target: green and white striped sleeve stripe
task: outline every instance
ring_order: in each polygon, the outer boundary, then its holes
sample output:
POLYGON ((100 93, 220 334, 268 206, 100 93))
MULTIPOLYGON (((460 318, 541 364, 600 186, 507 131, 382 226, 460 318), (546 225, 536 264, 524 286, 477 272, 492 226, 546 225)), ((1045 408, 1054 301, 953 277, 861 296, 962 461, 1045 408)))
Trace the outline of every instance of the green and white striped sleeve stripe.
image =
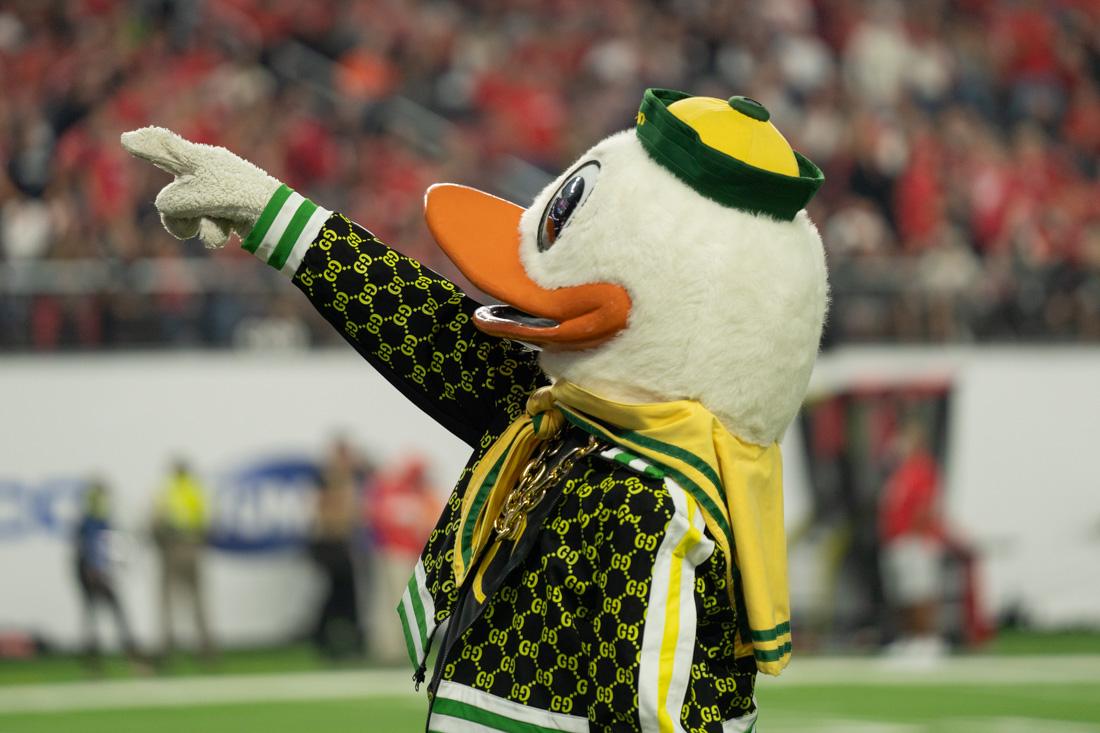
POLYGON ((544 710, 501 698, 473 688, 450 681, 443 681, 439 686, 431 708, 428 724, 428 733, 489 733, 500 731, 511 733, 550 733, 561 731, 568 733, 589 733, 589 724, 587 718, 544 710))
POLYGON ((270 200, 252 230, 242 243, 242 247, 289 277, 293 277, 305 254, 332 212, 318 206, 282 184, 270 200))
POLYGON ((414 668, 419 668, 427 656, 432 635, 436 627, 434 603, 427 587, 425 568, 422 561, 418 561, 397 610, 400 618, 410 660, 414 668))
POLYGON ((655 479, 665 479, 665 473, 655 466, 647 461, 618 447, 612 447, 599 453, 604 458, 624 465, 639 473, 655 479))
POLYGON ((695 596, 695 569, 711 555, 715 545, 705 534, 705 519, 698 503, 673 480, 666 477, 665 485, 676 511, 667 524, 664 536, 653 557, 650 586, 637 671, 639 724, 642 733, 684 733, 681 717, 697 641, 697 612, 695 596))

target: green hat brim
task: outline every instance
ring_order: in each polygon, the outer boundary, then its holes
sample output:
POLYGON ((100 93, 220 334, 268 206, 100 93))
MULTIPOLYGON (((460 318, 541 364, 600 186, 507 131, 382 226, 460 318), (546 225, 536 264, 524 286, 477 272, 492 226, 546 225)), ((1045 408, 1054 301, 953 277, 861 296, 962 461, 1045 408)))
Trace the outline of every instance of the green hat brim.
POLYGON ((636 133, 643 146, 652 158, 697 192, 723 205, 752 213, 765 214, 783 221, 790 221, 802 210, 824 182, 822 171, 807 158, 796 152, 799 176, 789 176, 755 167, 704 144, 695 130, 668 110, 668 105, 691 96, 679 91, 660 89, 647 89, 644 95, 637 119, 636 133))

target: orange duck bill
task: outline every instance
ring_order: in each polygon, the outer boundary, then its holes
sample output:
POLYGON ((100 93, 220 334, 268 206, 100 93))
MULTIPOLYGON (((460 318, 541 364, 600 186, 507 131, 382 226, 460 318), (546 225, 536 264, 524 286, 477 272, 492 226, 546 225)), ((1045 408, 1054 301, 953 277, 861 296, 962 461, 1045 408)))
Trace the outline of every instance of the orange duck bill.
POLYGON ((538 344, 546 349, 575 350, 591 348, 605 342, 626 326, 631 304, 629 296, 622 286, 604 282, 550 289, 543 288, 529 277, 520 259, 520 220, 525 210, 512 203, 472 188, 453 184, 437 184, 428 189, 425 203, 427 224, 436 242, 458 268, 475 286, 505 304, 479 307, 474 316, 475 326, 491 335, 538 344))

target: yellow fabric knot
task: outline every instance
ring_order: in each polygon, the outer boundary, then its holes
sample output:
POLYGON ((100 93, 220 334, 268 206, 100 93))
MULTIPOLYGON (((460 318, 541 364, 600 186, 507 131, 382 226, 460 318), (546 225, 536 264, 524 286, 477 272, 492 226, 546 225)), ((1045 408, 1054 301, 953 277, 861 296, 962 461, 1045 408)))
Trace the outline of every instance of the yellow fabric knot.
POLYGON ((475 467, 463 500, 460 527, 456 536, 453 566, 456 584, 462 585, 479 555, 486 549, 492 540, 494 524, 501 511, 505 499, 516 484, 539 445, 557 435, 565 422, 565 416, 557 406, 552 387, 542 387, 531 394, 526 405, 526 413, 513 422, 494 443, 475 467))
POLYGON ((557 435, 565 421, 564 414, 556 408, 552 388, 548 386, 536 390, 529 396, 526 406, 527 415, 531 417, 534 436, 541 440, 546 440, 557 435))

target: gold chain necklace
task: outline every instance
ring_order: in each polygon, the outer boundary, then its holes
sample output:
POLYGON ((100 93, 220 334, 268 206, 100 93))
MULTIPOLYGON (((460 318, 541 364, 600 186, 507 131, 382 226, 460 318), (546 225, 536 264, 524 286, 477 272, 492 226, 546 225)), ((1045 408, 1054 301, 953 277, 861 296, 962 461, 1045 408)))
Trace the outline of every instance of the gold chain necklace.
POLYGON ((595 436, 590 436, 586 445, 570 448, 551 469, 548 464, 562 452, 564 441, 561 437, 541 443, 524 469, 518 482, 505 499, 500 513, 493 525, 499 539, 515 540, 519 535, 522 523, 528 512, 540 503, 546 494, 547 490, 571 470, 577 461, 595 451, 600 446, 595 436))

